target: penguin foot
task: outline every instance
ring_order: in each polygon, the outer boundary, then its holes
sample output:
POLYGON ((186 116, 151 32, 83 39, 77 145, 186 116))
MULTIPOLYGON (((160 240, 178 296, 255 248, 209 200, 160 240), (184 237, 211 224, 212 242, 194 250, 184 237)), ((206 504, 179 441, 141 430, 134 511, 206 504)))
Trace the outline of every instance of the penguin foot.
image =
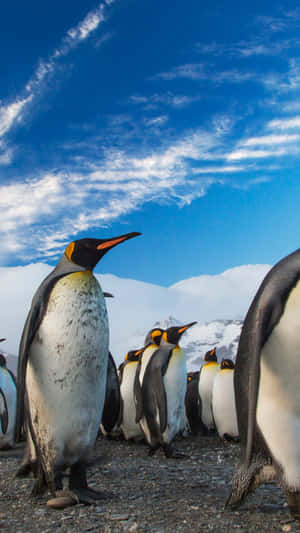
POLYGON ((240 442, 240 438, 238 437, 232 436, 226 433, 223 436, 224 441, 230 443, 238 443, 240 442))
POLYGON ((287 500, 289 507, 290 512, 292 516, 295 520, 300 520, 300 492, 291 492, 287 490, 286 489, 286 494, 287 500))
POLYGON ((109 498, 108 494, 98 491, 88 487, 86 476, 86 465, 80 462, 75 464, 71 466, 70 472, 69 487, 72 494, 73 492, 80 502, 88 505, 94 504, 96 500, 109 498))
POLYGON ((32 471, 32 466, 30 462, 25 462, 27 463, 22 463, 15 474, 15 476, 16 478, 21 477, 28 477, 29 475, 32 471))
POLYGON ((103 492, 97 491, 93 489, 86 487, 88 488, 81 488, 73 489, 71 492, 78 501, 80 503, 86 504, 87 505, 91 505, 95 503, 95 501, 102 499, 106 499, 110 496, 109 495, 103 492))
POLYGON ((68 507, 72 506, 76 504, 80 501, 76 494, 70 491, 66 491, 60 490, 55 492, 55 497, 47 501, 46 506, 55 509, 64 509, 68 507))
POLYGON ((186 459, 190 457, 186 454, 175 449, 170 445, 167 445, 163 447, 163 448, 166 458, 181 459, 186 459))

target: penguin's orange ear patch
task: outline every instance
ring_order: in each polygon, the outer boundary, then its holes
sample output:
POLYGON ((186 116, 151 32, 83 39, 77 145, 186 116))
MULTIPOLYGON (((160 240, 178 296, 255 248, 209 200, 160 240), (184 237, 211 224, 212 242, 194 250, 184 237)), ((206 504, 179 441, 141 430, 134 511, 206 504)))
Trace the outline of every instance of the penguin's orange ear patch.
POLYGON ((74 251, 75 246, 75 242, 71 242, 67 247, 65 251, 65 254, 69 261, 72 262, 72 255, 74 251))

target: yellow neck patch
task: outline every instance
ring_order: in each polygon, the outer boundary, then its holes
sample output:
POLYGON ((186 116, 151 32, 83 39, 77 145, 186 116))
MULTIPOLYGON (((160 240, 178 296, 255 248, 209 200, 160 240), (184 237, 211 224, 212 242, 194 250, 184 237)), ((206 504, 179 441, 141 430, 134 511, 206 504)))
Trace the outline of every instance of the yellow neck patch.
POLYGON ((72 261, 72 255, 75 247, 75 243, 73 242, 71 243, 67 246, 67 247, 65 251, 65 254, 67 258, 71 263, 72 261))
POLYGON ((208 361, 210 362, 206 362, 204 366, 211 366, 215 365, 219 366, 219 363, 218 363, 214 361, 208 361))

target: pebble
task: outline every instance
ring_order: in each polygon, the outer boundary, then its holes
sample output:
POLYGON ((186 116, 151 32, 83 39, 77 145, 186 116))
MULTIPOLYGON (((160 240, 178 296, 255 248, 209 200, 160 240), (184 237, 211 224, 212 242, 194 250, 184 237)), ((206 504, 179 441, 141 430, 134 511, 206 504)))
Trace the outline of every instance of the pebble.
POLYGON ((286 532, 290 532, 291 530, 291 526, 290 524, 286 524, 282 526, 282 531, 286 532))
POLYGON ((118 521, 118 520, 122 521, 123 520, 127 520, 129 519, 129 515, 127 514, 111 514, 109 517, 110 520, 114 521, 118 521))

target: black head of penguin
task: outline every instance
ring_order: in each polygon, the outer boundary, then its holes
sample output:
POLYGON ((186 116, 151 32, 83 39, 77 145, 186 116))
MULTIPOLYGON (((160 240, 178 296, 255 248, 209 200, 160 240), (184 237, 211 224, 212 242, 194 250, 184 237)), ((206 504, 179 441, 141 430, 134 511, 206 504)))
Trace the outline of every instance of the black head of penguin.
POLYGON ((234 369, 234 362, 230 359, 224 359, 221 361, 220 368, 221 370, 226 369, 234 369))
POLYGON ((191 327, 197 323, 196 321, 193 322, 188 324, 184 326, 173 326, 164 331, 162 337, 165 342, 172 344, 176 346, 178 343, 182 335, 187 329, 191 327))
POLYGON ((196 371, 192 372, 188 372, 187 377, 187 383, 190 383, 194 381, 199 379, 199 375, 200 373, 199 371, 196 371))
POLYGON ((207 362, 217 362, 216 349, 216 348, 213 349, 207 352, 206 353, 204 357, 204 361, 207 362))
POLYGON ((135 362, 139 360, 140 356, 143 351, 143 349, 138 349, 140 350, 133 350, 128 352, 125 357, 125 361, 135 362))
POLYGON ((164 330, 163 328, 157 327, 158 328, 154 328, 149 331, 145 339, 144 344, 146 346, 150 344, 155 344, 159 347, 160 343, 164 330))
POLYGON ((74 241, 68 245, 65 251, 65 255, 70 262, 83 267, 89 270, 93 270, 94 268, 107 251, 119 244, 134 237, 141 235, 139 232, 133 232, 116 237, 107 239, 101 239, 85 238, 74 241))

